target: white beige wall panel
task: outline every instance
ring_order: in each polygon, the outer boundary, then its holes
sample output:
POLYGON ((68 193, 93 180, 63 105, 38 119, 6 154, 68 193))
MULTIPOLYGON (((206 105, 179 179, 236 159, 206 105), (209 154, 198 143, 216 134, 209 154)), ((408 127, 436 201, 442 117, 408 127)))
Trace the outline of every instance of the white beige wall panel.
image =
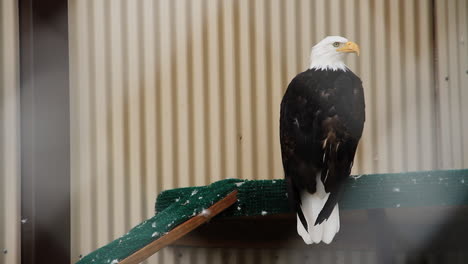
POLYGON ((438 126, 440 130, 439 146, 441 155, 439 162, 439 166, 443 168, 466 168, 468 165, 468 104, 466 103, 468 97, 468 3, 464 0, 459 0, 445 1, 437 0, 435 3, 436 38, 437 70, 436 80, 437 86, 439 114, 438 117, 438 126))
POLYGON ((17 2, 14 0, 4 0, 0 2, 0 263, 20 263, 20 218, 20 175, 19 114, 19 84, 18 15, 17 2))
MULTIPOLYGON (((345 1, 219 0, 70 0, 71 77, 72 131, 73 231, 72 251, 73 260, 125 233, 132 226, 154 214, 154 199, 162 189, 193 185, 203 185, 224 178, 262 179, 283 177, 278 137, 279 103, 288 83, 297 73, 308 68, 311 45, 328 35, 342 35, 361 44, 361 57, 349 56, 348 66, 362 78, 367 102, 367 121, 353 173, 392 172, 437 168, 436 122, 433 74, 434 68, 431 0, 402 1, 366 0, 345 1)), ((153 259, 171 258, 171 254, 164 251, 153 259)))

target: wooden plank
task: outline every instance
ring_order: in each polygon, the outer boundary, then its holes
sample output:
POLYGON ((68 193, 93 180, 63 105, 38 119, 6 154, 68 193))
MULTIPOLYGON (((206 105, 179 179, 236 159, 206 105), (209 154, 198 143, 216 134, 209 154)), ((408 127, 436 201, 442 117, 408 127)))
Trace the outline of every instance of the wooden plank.
POLYGON ((195 229, 232 205, 237 201, 237 189, 229 194, 224 198, 218 202, 213 205, 205 211, 183 223, 178 226, 172 230, 162 237, 156 240, 144 247, 134 253, 120 262, 118 263, 124 264, 128 264, 139 263, 143 261, 161 249, 171 244, 188 233, 195 229))

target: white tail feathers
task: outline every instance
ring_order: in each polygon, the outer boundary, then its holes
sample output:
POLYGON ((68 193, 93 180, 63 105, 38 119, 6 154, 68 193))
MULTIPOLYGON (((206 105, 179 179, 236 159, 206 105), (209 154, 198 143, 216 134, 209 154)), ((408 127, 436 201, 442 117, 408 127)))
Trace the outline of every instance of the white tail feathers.
POLYGON ((338 203, 334 208, 331 214, 327 220, 318 225, 315 225, 316 219, 324 206, 330 194, 325 192, 324 186, 321 180, 320 174, 317 174, 317 180, 316 191, 314 194, 310 194, 305 190, 301 195, 301 208, 308 226, 308 230, 305 229, 300 220, 297 216, 297 229, 298 233, 303 239, 306 244, 319 243, 322 241, 327 244, 331 243, 335 235, 340 230, 338 203))

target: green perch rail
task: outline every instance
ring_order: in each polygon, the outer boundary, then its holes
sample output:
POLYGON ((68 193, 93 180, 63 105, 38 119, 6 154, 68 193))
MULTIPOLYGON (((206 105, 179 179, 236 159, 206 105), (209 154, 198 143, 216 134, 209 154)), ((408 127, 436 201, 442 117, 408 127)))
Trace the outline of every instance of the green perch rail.
MULTIPOLYGON (((94 263, 113 264, 122 262, 133 263, 124 261, 130 256, 155 241, 163 237, 176 227, 198 216, 205 214, 208 209, 237 190, 234 203, 215 217, 254 216, 290 213, 284 180, 253 180, 225 179, 206 186, 173 189, 162 192, 157 198, 155 215, 131 229, 128 233, 82 258, 77 264, 94 263)), ((361 175, 350 177, 346 184, 346 191, 340 203, 340 210, 351 210, 364 209, 445 206, 459 206, 468 204, 468 169, 462 170, 447 170, 384 174, 377 174, 361 175)))

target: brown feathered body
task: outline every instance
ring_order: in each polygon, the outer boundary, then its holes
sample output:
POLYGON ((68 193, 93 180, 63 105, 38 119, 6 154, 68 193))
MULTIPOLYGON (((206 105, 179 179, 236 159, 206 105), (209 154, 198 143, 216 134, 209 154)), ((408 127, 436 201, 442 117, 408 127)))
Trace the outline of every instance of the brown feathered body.
POLYGON ((325 189, 329 195, 314 224, 320 224, 328 218, 343 192, 343 183, 349 177, 358 144, 362 134, 365 118, 365 108, 363 88, 361 80, 351 70, 322 70, 310 69, 297 75, 290 83, 281 103, 280 124, 280 137, 282 158, 290 203, 293 210, 297 211, 300 219, 307 231, 307 224, 301 210, 301 195, 304 191, 313 195, 317 189, 317 175, 319 175, 325 189))

